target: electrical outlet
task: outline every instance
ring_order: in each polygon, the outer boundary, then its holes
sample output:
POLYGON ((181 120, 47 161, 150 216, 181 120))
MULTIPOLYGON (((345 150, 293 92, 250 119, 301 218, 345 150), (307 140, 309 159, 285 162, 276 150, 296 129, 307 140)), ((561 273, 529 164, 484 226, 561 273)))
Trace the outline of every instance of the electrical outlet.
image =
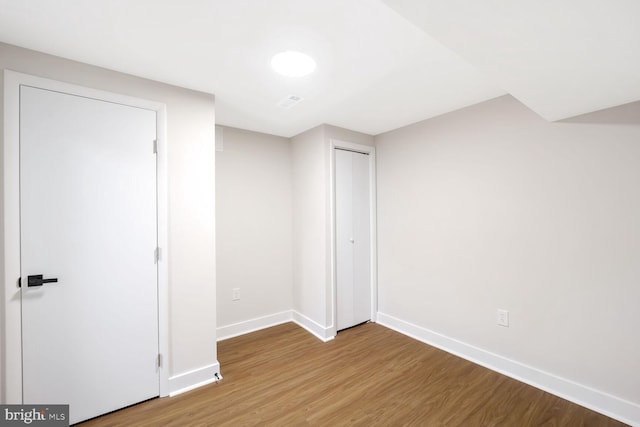
POLYGON ((509 325, 509 313, 507 310, 499 309, 497 311, 497 324, 501 326, 508 327, 509 325))
POLYGON ((240 288, 233 288, 232 293, 232 300, 235 301, 240 300, 240 288))

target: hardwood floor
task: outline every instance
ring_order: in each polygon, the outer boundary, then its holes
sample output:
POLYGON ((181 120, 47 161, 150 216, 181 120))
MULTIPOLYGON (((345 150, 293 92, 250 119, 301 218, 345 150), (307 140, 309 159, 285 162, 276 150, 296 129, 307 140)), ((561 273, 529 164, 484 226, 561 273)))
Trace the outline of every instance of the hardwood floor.
POLYGON ((224 380, 175 397, 151 400, 83 423, 82 427, 99 426, 412 426, 620 426, 624 424, 419 342, 376 324, 367 324, 341 332, 335 340, 324 344, 296 325, 289 323, 220 342, 217 347, 224 380))

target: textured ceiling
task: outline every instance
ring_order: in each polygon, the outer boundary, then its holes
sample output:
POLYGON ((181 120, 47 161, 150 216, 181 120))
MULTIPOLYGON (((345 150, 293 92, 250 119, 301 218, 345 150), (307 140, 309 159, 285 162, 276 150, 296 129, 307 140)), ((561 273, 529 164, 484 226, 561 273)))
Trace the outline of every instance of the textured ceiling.
POLYGON ((181 0, 0 0, 0 41, 216 95, 216 119, 218 123, 288 137, 325 122, 373 135, 509 93, 546 118, 554 120, 640 99, 639 32, 640 2, 615 0, 604 2, 569 0, 561 2, 426 0, 181 0), (312 75, 301 78, 285 78, 274 73, 268 65, 273 54, 286 50, 300 50, 313 56, 319 66, 312 75), (287 111, 275 105, 288 95, 302 96, 305 100, 287 111))

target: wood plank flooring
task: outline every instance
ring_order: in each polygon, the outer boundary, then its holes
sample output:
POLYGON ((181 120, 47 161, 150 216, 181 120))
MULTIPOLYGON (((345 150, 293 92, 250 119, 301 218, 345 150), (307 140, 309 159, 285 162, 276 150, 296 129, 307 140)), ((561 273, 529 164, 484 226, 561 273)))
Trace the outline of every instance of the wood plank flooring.
POLYGON ((335 340, 324 344, 296 325, 289 323, 220 342, 218 346, 218 357, 222 367, 223 381, 171 398, 156 399, 88 421, 81 426, 366 426, 622 426, 619 422, 419 342, 377 324, 367 324, 341 332, 335 340))

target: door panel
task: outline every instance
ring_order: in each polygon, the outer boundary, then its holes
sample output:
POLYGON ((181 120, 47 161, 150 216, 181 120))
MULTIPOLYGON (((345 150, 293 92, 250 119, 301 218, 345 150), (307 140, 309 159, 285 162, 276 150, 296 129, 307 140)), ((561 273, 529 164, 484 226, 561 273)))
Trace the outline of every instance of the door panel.
POLYGON ((335 149, 336 237, 337 327, 338 331, 370 320, 371 310, 370 247, 370 216, 369 157, 365 154, 335 149))
POLYGON ((156 207, 156 160, 152 148, 156 130, 155 112, 138 108, 23 86, 20 91, 21 273, 22 280, 23 403, 69 403, 72 424, 159 395, 157 273, 154 252, 157 242, 156 207), (36 287, 26 287, 27 276, 38 274, 57 278, 58 282, 36 287))
POLYGON ((354 300, 354 324, 362 323, 371 319, 371 299, 370 224, 369 155, 352 152, 352 199, 354 247, 353 273, 354 277, 353 281, 354 293, 357 296, 354 300))
POLYGON ((336 217, 336 276, 337 298, 337 329, 340 330, 355 325, 354 308, 354 245, 351 241, 353 237, 353 214, 352 191, 353 184, 352 169, 352 159, 351 152, 335 149, 335 177, 336 217))

